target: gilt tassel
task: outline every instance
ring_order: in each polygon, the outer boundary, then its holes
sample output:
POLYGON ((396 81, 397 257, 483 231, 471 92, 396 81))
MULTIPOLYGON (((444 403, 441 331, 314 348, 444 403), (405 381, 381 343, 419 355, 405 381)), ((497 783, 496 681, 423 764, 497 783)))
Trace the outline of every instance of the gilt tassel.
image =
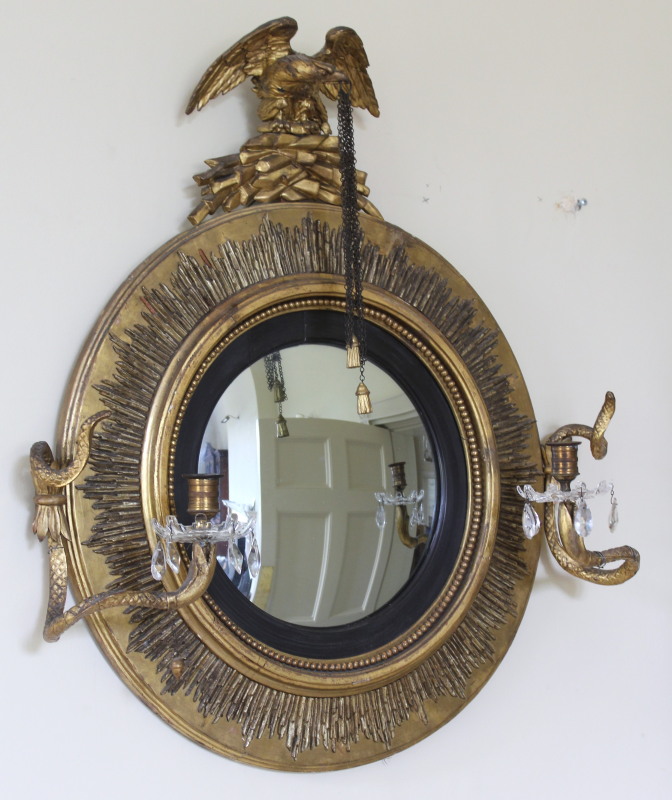
POLYGON ((286 420, 281 412, 276 419, 276 439, 285 438, 289 436, 289 431, 288 426, 286 420))
POLYGON ((350 341, 346 346, 346 360, 347 368, 359 368, 361 363, 361 356, 360 352, 359 341, 357 337, 353 335, 350 341))
POLYGON ((370 397, 370 392, 364 383, 360 382, 356 390, 357 404, 357 411, 359 415, 364 415, 372 413, 372 405, 370 397))

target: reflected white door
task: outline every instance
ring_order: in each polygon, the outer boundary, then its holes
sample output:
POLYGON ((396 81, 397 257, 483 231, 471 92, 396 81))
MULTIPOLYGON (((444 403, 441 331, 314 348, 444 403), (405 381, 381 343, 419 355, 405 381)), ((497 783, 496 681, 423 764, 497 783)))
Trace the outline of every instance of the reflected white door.
POLYGON ((382 534, 375 523, 376 504, 373 493, 389 486, 388 464, 393 460, 390 433, 383 428, 338 420, 290 419, 290 437, 276 439, 274 420, 259 420, 259 447, 261 480, 260 541, 263 575, 255 602, 274 616, 293 623, 324 626, 347 623, 370 613, 392 597, 408 579, 413 555, 394 535, 391 514, 382 534))

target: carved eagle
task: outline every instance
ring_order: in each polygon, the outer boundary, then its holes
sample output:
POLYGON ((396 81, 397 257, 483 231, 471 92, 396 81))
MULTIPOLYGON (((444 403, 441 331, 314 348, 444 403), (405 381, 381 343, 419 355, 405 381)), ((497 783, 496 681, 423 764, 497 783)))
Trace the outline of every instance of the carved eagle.
POLYGON ((354 30, 346 27, 333 28, 327 33, 324 47, 312 57, 294 52, 289 43, 299 27, 293 18, 284 17, 266 23, 245 36, 212 63, 200 80, 189 101, 186 113, 201 109, 214 97, 229 92, 248 77, 252 77, 253 89, 260 99, 259 116, 266 124, 260 127, 260 131, 299 133, 330 133, 326 110, 319 93, 337 100, 340 85, 348 81, 351 104, 366 109, 374 116, 379 116, 378 103, 367 71, 368 61, 361 39, 354 30))

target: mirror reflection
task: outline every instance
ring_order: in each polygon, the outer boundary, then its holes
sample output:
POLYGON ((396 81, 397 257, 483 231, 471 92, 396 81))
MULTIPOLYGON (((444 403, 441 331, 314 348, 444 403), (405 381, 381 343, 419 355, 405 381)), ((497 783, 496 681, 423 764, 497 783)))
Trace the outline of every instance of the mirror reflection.
POLYGON ((353 393, 357 385, 356 370, 346 370, 344 350, 333 346, 302 344, 269 354, 241 373, 225 390, 209 419, 200 449, 199 472, 220 474, 220 496, 236 505, 223 513, 256 516, 255 531, 261 558, 260 570, 248 562, 245 540, 238 542, 244 557, 239 573, 222 546, 218 559, 231 581, 258 607, 286 622, 322 627, 350 623, 382 607, 404 586, 422 557, 427 538, 431 535, 436 495, 436 478, 431 444, 414 405, 394 380, 371 362, 367 366, 367 382, 373 402, 373 413, 366 418, 358 417, 353 393))

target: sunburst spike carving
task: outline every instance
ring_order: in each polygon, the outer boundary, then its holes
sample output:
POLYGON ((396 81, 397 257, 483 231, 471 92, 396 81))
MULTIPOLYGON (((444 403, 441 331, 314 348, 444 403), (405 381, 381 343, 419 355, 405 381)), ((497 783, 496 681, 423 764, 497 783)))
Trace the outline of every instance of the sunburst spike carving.
MULTIPOLYGON (((282 739, 294 759, 306 750, 350 748, 364 738, 393 748, 396 729, 415 715, 426 721, 428 705, 443 696, 466 698, 471 675, 485 663, 494 661, 493 639, 516 607, 515 584, 526 572, 514 485, 534 480, 534 469, 526 460, 526 441, 531 422, 510 403, 511 386, 490 354, 497 343, 497 333, 476 323, 473 303, 455 296, 444 278, 413 265, 402 247, 385 254, 369 242, 362 249, 363 280, 397 295, 433 320, 468 366, 492 418, 502 471, 502 501, 499 527, 489 570, 474 603, 453 635, 418 667, 386 687, 340 698, 300 697, 261 685, 214 656, 175 612, 139 609, 130 616, 129 652, 140 653, 155 663, 166 693, 190 695, 202 715, 214 724, 221 719, 237 721, 245 748, 263 736, 282 739), (181 653, 185 663, 178 675, 171 667, 175 652, 181 653)), ((223 241, 218 253, 199 259, 180 253, 170 282, 143 293, 147 309, 144 321, 113 342, 120 361, 115 376, 98 387, 102 401, 114 417, 94 441, 90 460, 93 470, 83 489, 100 511, 88 546, 104 557, 115 588, 131 584, 140 589, 149 584, 148 551, 142 513, 138 503, 140 462, 146 421, 159 379, 183 339, 200 318, 237 291, 271 277, 308 272, 343 274, 339 230, 307 216, 299 226, 288 228, 264 218, 257 234, 242 242, 223 241)))

